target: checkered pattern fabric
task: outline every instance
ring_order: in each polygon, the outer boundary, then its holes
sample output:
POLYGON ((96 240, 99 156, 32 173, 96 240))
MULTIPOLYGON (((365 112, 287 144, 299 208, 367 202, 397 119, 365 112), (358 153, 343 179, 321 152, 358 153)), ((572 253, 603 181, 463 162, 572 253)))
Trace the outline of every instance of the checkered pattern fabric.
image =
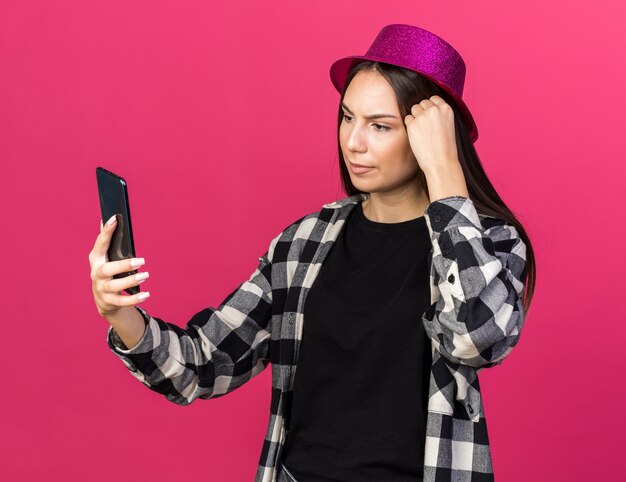
MULTIPOLYGON (((217 308, 208 307, 194 315, 184 328, 149 315, 143 308, 136 306, 146 322, 144 337, 130 350, 111 327, 107 333, 108 345, 140 382, 176 404, 187 405, 197 399, 215 398, 231 392, 272 364, 272 391, 269 424, 263 445, 255 482, 276 482, 277 466, 286 435, 285 421, 291 409, 293 383, 303 330, 303 309, 306 297, 333 243, 337 238, 349 213, 367 194, 356 194, 322 206, 320 210, 302 217, 288 226, 272 240, 250 277, 231 292, 217 308)), ((430 203, 424 213, 432 242, 430 279, 431 305, 424 313, 416 313, 416 322, 422 322, 431 341, 432 354, 425 453, 415 455, 424 457, 424 481, 494 481, 490 448, 478 377, 479 370, 500 364, 518 342, 524 318, 521 299, 526 273, 526 247, 513 226, 500 219, 478 214, 470 198, 451 196, 430 203)))

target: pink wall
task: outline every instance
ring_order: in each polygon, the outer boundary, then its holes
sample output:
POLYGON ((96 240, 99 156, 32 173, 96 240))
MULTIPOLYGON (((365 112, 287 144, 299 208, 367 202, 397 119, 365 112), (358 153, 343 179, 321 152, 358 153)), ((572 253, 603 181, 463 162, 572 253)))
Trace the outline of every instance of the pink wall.
POLYGON ((171 480, 252 481, 269 416, 270 369, 227 397, 180 407, 142 386, 108 350, 105 339, 108 323, 98 315, 92 297, 87 256, 98 233, 100 218, 94 170, 99 164, 125 176, 129 183, 138 256, 145 257, 152 278, 142 287, 153 295, 142 306, 154 315, 183 326, 196 311, 215 305, 252 271, 271 238, 295 219, 343 196, 339 185, 335 133, 338 95, 327 76, 330 63, 341 56, 364 52, 382 24, 414 23, 440 34, 458 48, 469 66, 464 95, 480 129, 477 149, 496 188, 533 237, 538 266, 537 293, 519 345, 503 365, 480 373, 497 478, 502 481, 548 480, 553 481, 615 480, 623 444, 625 393, 623 358, 626 320, 619 290, 624 267, 624 169, 623 158, 624 64, 623 10, 619 2, 528 1, 523 3, 430 1, 374 2, 243 2, 67 1, 58 2, 26 1, 0 3, 0 157, 2 168, 2 347, 3 355, 0 437, 0 480, 53 480, 171 480))

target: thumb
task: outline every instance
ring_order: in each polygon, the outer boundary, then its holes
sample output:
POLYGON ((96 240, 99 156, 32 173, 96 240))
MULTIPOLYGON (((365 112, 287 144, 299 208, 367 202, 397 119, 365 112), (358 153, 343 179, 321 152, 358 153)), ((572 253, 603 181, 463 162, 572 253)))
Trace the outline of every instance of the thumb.
POLYGON ((100 234, 97 238, 94 248, 94 253, 99 256, 104 256, 107 252, 111 239, 117 223, 116 215, 113 215, 107 222, 104 226, 101 220, 101 230, 100 234))

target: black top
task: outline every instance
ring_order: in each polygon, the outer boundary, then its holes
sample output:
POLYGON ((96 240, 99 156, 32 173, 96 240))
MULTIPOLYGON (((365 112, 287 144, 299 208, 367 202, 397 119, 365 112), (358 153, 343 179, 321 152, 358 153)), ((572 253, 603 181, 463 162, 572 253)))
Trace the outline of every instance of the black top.
POLYGON ((343 228, 328 254, 306 299, 302 342, 295 376, 291 413, 287 414, 287 433, 281 461, 299 482, 360 481, 422 481, 427 402, 431 361, 431 345, 423 327, 421 316, 430 303, 428 256, 432 245, 424 216, 399 223, 380 223, 366 219, 360 202, 350 213, 343 228))

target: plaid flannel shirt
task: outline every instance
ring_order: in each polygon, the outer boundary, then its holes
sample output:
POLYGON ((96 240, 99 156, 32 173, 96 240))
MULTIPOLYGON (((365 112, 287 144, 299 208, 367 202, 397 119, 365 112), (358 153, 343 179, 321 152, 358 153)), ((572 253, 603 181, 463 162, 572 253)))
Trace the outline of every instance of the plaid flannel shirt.
MULTIPOLYGON (((208 307, 194 315, 185 328, 151 316, 142 307, 136 306, 146 322, 146 330, 138 344, 129 350, 110 326, 107 335, 108 345, 138 380, 176 404, 187 405, 197 399, 217 398, 234 390, 272 364, 272 388, 269 424, 263 444, 255 482, 275 482, 292 400, 292 391, 303 328, 303 309, 306 297, 333 243, 337 238, 349 213, 367 194, 357 194, 324 205, 319 211, 306 215, 288 226, 272 240, 249 279, 241 284, 216 308, 208 307)), ((416 322, 422 322, 432 343, 432 360, 425 444, 424 461, 424 481, 494 481, 488 434, 477 373, 482 369, 500 364, 518 342, 524 318, 521 298, 526 270, 526 247, 513 226, 498 218, 478 214, 471 199, 460 196, 451 196, 430 203, 424 213, 431 239, 430 274, 431 306, 423 313, 416 313, 416 322)))

